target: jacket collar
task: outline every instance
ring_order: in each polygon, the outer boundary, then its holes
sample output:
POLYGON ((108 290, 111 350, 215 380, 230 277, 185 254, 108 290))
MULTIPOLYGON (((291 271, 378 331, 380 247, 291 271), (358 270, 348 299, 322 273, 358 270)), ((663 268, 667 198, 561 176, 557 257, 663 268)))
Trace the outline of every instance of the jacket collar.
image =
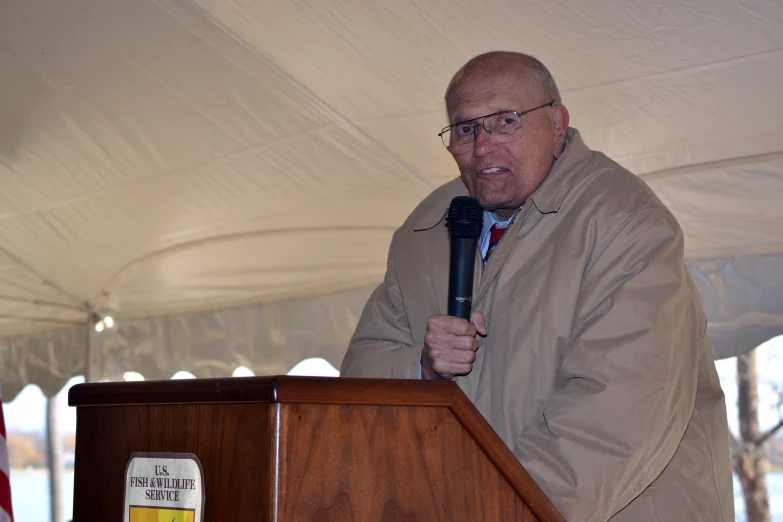
MULTIPOLYGON (((557 212, 560 208, 576 175, 589 160, 592 153, 582 139, 578 130, 570 127, 567 131, 566 144, 564 152, 554 163, 545 180, 529 198, 541 214, 557 212)), ((456 178, 442 187, 439 196, 430 209, 414 222, 414 230, 418 231, 430 229, 439 224, 446 216, 451 201, 454 197, 470 195, 461 178, 456 178)))
POLYGON ((558 212, 577 174, 591 158, 592 153, 582 139, 578 130, 573 128, 568 128, 566 138, 566 146, 563 153, 554 163, 549 173, 543 182, 530 197, 540 213, 544 214, 558 212))

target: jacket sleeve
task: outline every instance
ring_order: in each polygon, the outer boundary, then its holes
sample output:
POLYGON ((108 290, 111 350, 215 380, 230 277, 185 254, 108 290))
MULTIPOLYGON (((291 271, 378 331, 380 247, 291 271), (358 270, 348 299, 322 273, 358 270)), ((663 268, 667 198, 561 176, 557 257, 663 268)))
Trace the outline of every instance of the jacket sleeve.
POLYGON ((364 309, 341 366, 340 377, 394 378, 407 379, 420 379, 420 358, 423 345, 414 345, 413 337, 405 311, 395 269, 395 251, 397 244, 396 233, 390 247, 385 278, 383 283, 372 293, 364 309))
POLYGON ((635 211, 617 226, 613 234, 597 247, 583 277, 571 335, 559 372, 556 392, 544 403, 542 414, 515 439, 513 449, 521 462, 570 522, 607 521, 649 486, 670 462, 684 434, 695 407, 699 352, 707 327, 698 295, 684 265, 682 232, 673 217, 664 210, 646 208, 635 211))

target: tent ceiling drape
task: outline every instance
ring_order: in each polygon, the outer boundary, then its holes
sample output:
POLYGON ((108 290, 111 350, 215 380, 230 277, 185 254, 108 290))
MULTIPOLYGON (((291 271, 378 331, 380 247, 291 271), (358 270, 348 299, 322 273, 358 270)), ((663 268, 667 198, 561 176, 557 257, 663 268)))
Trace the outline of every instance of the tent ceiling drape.
POLYGON ((428 192, 456 175, 455 166, 435 135, 445 120, 441 94, 452 73, 470 56, 499 47, 534 53, 553 70, 575 125, 592 148, 602 150, 645 179, 678 217, 685 232, 688 262, 705 302, 717 356, 729 357, 783 332, 783 108, 783 4, 777 0, 697 0, 673 3, 465 1, 366 1, 134 0, 6 0, 0 7, 0 351, 5 397, 10 400, 29 381, 41 384, 47 394, 83 369, 88 306, 118 318, 118 328, 102 335, 105 377, 116 377, 121 366, 159 376, 180 368, 202 376, 230 373, 229 365, 248 363, 257 373, 286 371, 302 356, 321 355, 337 366, 369 288, 381 280, 391 233, 428 192))

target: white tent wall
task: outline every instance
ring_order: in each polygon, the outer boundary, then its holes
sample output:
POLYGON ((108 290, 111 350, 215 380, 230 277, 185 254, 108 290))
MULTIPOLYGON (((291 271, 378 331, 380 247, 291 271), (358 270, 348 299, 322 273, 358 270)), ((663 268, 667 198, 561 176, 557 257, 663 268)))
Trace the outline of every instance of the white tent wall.
POLYGON ((369 288, 382 280, 391 233, 428 192, 457 174, 453 162, 435 135, 445 122, 442 95, 452 73, 470 56, 496 48, 534 53, 553 71, 576 126, 591 147, 604 152, 644 178, 679 219, 686 236, 686 254, 710 320, 710 332, 717 357, 736 355, 783 331, 783 120, 783 4, 778 0, 698 0, 645 3, 607 0, 527 2, 505 0, 292 2, 237 0, 5 0, 0 5, 0 373, 8 400, 28 382, 40 383, 49 396, 72 375, 83 372, 89 307, 118 319, 117 331, 102 335, 102 377, 117 378, 125 369, 163 378, 181 368, 199 375, 224 375, 233 363, 248 365, 258 373, 284 371, 305 356, 321 355, 337 366, 369 288), (283 350, 280 341, 304 336, 313 342, 283 350), (285 308, 299 322, 287 323, 273 308, 285 308), (345 331, 319 330, 318 317, 345 331))
MULTIPOLYGON (((236 367, 245 366, 258 375, 276 375, 288 373, 297 363, 307 358, 320 357, 338 368, 363 307, 373 288, 364 287, 327 295, 270 303, 119 322, 114 328, 106 329, 96 336, 95 349, 99 351, 99 378, 109 380, 122 380, 125 372, 136 371, 148 379, 167 379, 179 371, 187 371, 200 378, 231 376, 236 367)), ((3 379, 4 400, 10 401, 29 383, 36 383, 47 397, 57 394, 71 377, 84 374, 87 339, 87 325, 68 329, 0 341, 0 356, 4 366, 3 379)))

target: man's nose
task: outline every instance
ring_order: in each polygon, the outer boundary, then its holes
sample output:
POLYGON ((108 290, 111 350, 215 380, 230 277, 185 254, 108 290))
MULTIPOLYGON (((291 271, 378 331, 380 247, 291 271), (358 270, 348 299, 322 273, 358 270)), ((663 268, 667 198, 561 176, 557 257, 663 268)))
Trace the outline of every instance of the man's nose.
POLYGON ((474 146, 474 155, 479 156, 483 156, 496 149, 497 145, 493 141, 491 135, 491 131, 487 131, 483 125, 477 125, 475 129, 476 134, 474 146))

